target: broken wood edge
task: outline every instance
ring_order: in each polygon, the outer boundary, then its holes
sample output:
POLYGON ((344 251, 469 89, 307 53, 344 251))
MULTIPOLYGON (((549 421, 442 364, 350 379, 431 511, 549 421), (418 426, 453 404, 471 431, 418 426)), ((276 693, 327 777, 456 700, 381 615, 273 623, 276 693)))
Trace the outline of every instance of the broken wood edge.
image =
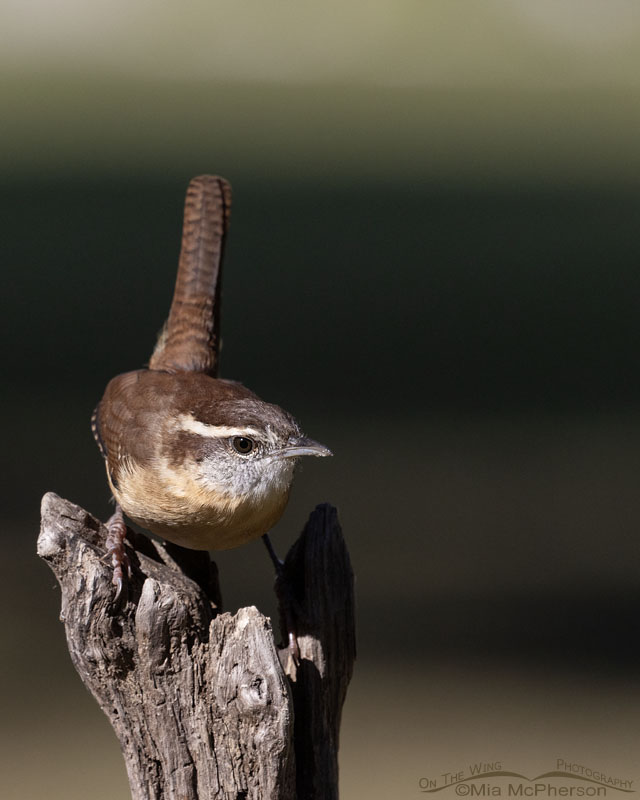
POLYGON ((37 551, 55 573, 62 590, 62 615, 73 665, 109 719, 121 743, 134 800, 174 796, 194 800, 218 796, 274 798, 338 798, 338 746, 341 713, 355 658, 353 573, 335 509, 328 505, 318 506, 285 560, 285 572, 294 587, 296 624, 301 651, 300 665, 289 662, 284 676, 269 619, 252 606, 232 614, 222 614, 216 568, 207 569, 201 560, 185 574, 181 555, 140 535, 127 545, 134 568, 126 601, 121 607, 114 607, 111 569, 104 561, 105 528, 90 513, 50 492, 42 499, 42 522, 37 551))

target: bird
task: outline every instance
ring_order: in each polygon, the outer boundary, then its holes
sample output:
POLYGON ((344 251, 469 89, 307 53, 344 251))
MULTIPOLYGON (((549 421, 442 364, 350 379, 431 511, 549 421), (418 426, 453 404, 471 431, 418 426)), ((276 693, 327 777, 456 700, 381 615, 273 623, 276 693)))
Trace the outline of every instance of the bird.
POLYGON ((125 550, 126 526, 124 516, 162 538, 186 548, 201 550, 226 550, 262 537, 278 571, 282 566, 267 535, 285 511, 297 461, 302 456, 326 457, 333 454, 327 447, 305 436, 293 416, 277 405, 266 402, 237 381, 219 378, 221 275, 225 241, 230 223, 231 185, 222 177, 204 174, 190 180, 185 199, 182 241, 174 293, 169 314, 147 367, 117 375, 109 383, 91 418, 91 428, 106 467, 107 481, 117 506, 107 525, 106 553, 111 559, 116 600, 120 599, 131 569, 125 550))

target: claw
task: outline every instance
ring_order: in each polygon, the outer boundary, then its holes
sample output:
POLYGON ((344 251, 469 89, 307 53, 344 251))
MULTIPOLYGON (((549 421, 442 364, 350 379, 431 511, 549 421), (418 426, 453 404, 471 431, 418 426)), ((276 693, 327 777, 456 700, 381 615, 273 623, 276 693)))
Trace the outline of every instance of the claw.
POLYGON ((112 582, 116 587, 114 602, 118 603, 121 599, 126 588, 125 574, 124 569, 128 578, 132 577, 132 569, 130 560, 125 549, 126 528, 121 507, 116 505, 116 511, 106 523, 107 531, 105 560, 111 559, 113 570, 113 577, 112 582))
POLYGON ((286 630, 288 641, 287 649, 295 665, 300 666, 300 651, 295 630, 295 619, 294 602, 292 594, 292 588, 285 574, 284 563, 277 555, 267 533, 262 538, 274 566, 276 574, 275 588, 286 630))
POLYGON ((300 664, 300 651, 298 643, 296 634, 291 629, 288 633, 289 644, 288 645, 288 649, 295 665, 297 668, 300 664))
POLYGON ((112 583, 116 586, 116 592, 114 598, 114 603, 117 605, 119 602, 122 595, 124 585, 123 578, 114 576, 112 583))

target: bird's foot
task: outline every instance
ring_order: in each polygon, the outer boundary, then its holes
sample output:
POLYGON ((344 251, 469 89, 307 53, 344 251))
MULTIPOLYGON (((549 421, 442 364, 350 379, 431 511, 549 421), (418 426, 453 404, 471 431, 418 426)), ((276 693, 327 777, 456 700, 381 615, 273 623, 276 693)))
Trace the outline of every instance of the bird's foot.
POLYGON ((276 576, 275 589, 288 641, 287 651, 297 667, 300 662, 300 650, 296 633, 293 592, 284 568, 284 563, 277 555, 268 534, 264 534, 262 538, 275 568, 276 576))
POLYGON ((126 578, 131 578, 132 574, 131 563, 126 551, 125 542, 127 530, 121 507, 117 504, 115 512, 106 523, 107 533, 105 544, 106 550, 105 559, 110 560, 113 570, 113 583, 116 587, 114 602, 118 603, 123 596, 123 592, 126 587, 126 578))
POLYGON ((296 667, 300 666, 300 650, 296 634, 293 630, 288 630, 288 645, 287 650, 296 667))

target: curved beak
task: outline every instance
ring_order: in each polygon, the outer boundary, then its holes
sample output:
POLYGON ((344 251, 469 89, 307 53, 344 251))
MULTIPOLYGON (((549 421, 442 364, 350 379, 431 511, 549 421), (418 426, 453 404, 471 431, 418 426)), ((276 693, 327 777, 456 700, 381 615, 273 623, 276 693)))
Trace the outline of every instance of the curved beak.
POLYGON ((279 451, 278 455, 283 457, 292 458, 296 458, 302 456, 311 456, 324 457, 333 455, 331 451, 325 446, 311 439, 304 437, 301 437, 289 440, 288 446, 279 451))

